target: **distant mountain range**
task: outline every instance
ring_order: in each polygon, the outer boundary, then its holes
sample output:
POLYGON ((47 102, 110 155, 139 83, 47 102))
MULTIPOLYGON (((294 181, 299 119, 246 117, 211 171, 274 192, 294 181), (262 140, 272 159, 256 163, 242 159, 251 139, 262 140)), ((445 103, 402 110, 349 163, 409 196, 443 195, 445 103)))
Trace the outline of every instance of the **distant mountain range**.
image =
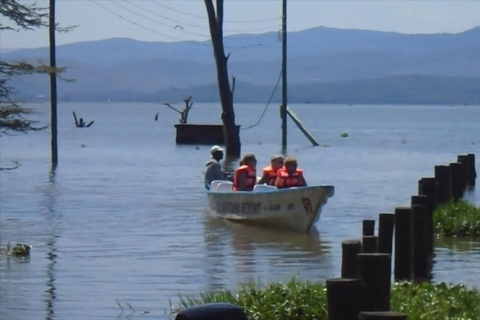
MULTIPOLYGON (((301 103, 377 103, 410 104, 480 104, 480 27, 456 34, 418 34, 414 35, 362 30, 348 30, 319 27, 288 34, 288 93, 290 102, 301 103)), ((59 82, 59 99, 73 101, 180 101, 187 95, 193 95, 193 101, 204 102, 215 102, 219 100, 216 82, 216 71, 210 42, 144 42, 121 38, 77 43, 57 47, 57 65, 69 67, 63 77, 77 80, 73 82, 59 82)), ((281 71, 281 42, 277 33, 272 32, 258 35, 237 35, 224 38, 226 50, 229 55, 229 73, 236 78, 235 102, 266 102, 275 88, 281 71)), ((49 80, 47 76, 34 75, 15 83, 19 98, 27 100, 36 100, 48 98, 49 80)), ((48 63, 48 48, 37 48, 2 52, 2 61, 18 60, 48 63)), ((281 95, 279 86, 272 101, 279 102, 281 95)))

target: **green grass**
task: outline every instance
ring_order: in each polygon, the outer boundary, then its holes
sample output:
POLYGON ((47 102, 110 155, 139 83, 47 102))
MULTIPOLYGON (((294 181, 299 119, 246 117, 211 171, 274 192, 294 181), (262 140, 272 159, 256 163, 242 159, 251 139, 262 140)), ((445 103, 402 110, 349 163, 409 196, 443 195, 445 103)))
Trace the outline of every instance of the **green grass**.
MULTIPOLYGON (((245 285, 241 285, 237 292, 225 291, 213 293, 206 293, 197 298, 190 296, 181 296, 179 310, 200 304, 215 302, 229 302, 239 306, 246 310, 250 320, 305 320, 314 319, 319 320, 328 319, 326 291, 325 284, 293 279, 287 283, 273 283, 263 287, 260 283, 251 282, 245 285)), ((409 320, 472 319, 479 319, 480 311, 480 293, 474 289, 469 289, 462 285, 451 285, 443 284, 433 285, 428 283, 416 284, 406 282, 394 284, 391 291, 391 307, 392 311, 404 312, 409 316, 409 320)))
POLYGON ((415 284, 405 282, 395 284, 392 289, 391 302, 391 310, 398 311, 407 314, 409 320, 438 320, 447 319, 451 320, 458 319, 472 320, 476 319, 480 319, 480 292, 474 289, 470 290, 464 285, 451 285, 443 283, 435 285, 429 283, 415 284))
POLYGON ((438 236, 455 237, 480 237, 480 208, 464 200, 461 200, 457 202, 452 201, 446 204, 440 206, 433 212, 433 219, 435 228, 435 232, 438 236))

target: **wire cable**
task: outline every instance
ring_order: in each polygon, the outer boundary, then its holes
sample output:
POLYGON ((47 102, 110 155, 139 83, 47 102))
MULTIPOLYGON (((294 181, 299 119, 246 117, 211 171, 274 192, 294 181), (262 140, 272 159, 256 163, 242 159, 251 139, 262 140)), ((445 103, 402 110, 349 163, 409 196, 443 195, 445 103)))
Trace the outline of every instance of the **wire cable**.
MULTIPOLYGON (((126 7, 122 4, 117 1, 112 0, 108 0, 112 3, 122 8, 130 13, 145 19, 149 21, 168 28, 175 29, 176 26, 169 25, 153 19, 143 14, 134 11, 129 8, 126 7)), ((209 38, 209 35, 201 34, 184 30, 183 27, 178 29, 176 30, 178 30, 187 34, 188 34, 201 37, 205 39, 205 40, 209 38)), ((145 11, 147 9, 141 8, 145 11)), ((129 3, 131 3, 128 1, 124 1, 129 3)), ((147 12, 149 12, 148 9, 147 12)))
POLYGON ((280 81, 282 77, 282 70, 281 70, 276 84, 265 107, 261 115, 256 123, 252 125, 241 129, 241 130, 245 130, 250 129, 258 125, 261 121, 270 103, 279 85, 280 81))
MULTIPOLYGON (((179 26, 183 28, 183 26, 187 26, 208 30, 210 28, 206 25, 202 25, 189 23, 173 19, 161 14, 154 12, 151 10, 141 6, 135 3, 135 1, 123 0, 123 1, 128 3, 140 9, 153 15, 175 23, 179 26)), ((275 30, 275 28, 281 29, 281 21, 279 18, 278 24, 268 26, 260 28, 255 28, 233 29, 224 29, 223 32, 236 32, 234 33, 243 32, 264 31, 268 31, 275 30)), ((210 35, 206 36, 209 37, 210 35)))
POLYGON ((173 37, 149 28, 142 25, 123 16, 108 8, 101 4, 100 5, 100 1, 90 0, 93 3, 97 5, 121 19, 130 23, 138 27, 166 38, 171 40, 190 43, 190 44, 195 45, 206 46, 211 47, 211 44, 206 43, 202 42, 198 42, 189 40, 185 40, 173 37))
MULTIPOLYGON (((212 47, 212 44, 206 39, 198 41, 186 40, 170 36, 147 27, 123 16, 108 8, 103 5, 98 1, 90 0, 92 2, 101 7, 105 10, 113 14, 119 18, 132 24, 138 27, 161 36, 174 41, 185 42, 195 45, 203 46, 212 47)), ((152 22, 169 28, 176 29, 177 26, 174 27, 164 23, 159 22, 144 15, 139 13, 135 12, 121 4, 117 3, 113 0, 109 0, 109 1, 127 11, 135 15, 139 16, 152 22)), ((227 49, 245 49, 257 47, 268 45, 279 41, 275 39, 267 42, 245 45, 225 45, 224 48, 227 49)), ((209 36, 183 30, 178 30, 191 35, 199 36, 205 38, 209 38, 209 36)), ((237 39, 241 40, 240 37, 236 37, 229 40, 237 39)))
MULTIPOLYGON (((189 13, 175 9, 163 4, 156 2, 158 1, 148 0, 151 2, 166 9, 185 15, 201 19, 209 19, 205 16, 202 16, 190 13, 189 13)), ((249 23, 247 24, 256 23, 261 23, 274 21, 278 21, 282 17, 278 17, 276 18, 272 18, 257 20, 244 20, 240 21, 234 20, 224 20, 224 22, 231 23, 249 23)))

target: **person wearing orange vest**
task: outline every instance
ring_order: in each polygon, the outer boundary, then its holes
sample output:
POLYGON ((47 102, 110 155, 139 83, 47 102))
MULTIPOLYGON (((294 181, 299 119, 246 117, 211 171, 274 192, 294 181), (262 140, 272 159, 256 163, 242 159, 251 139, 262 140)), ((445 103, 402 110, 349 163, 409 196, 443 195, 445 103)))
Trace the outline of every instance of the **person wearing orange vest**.
POLYGON ((292 157, 287 157, 284 162, 284 167, 278 170, 275 185, 278 189, 295 187, 299 187, 306 186, 306 182, 303 176, 303 171, 297 168, 297 160, 292 157))
POLYGON ((271 162, 270 166, 263 168, 263 174, 261 178, 258 182, 258 184, 266 184, 274 187, 277 176, 277 171, 281 168, 283 167, 283 163, 284 159, 282 155, 275 155, 271 157, 271 162))
POLYGON ((235 172, 233 187, 233 191, 252 191, 256 183, 256 165, 257 161, 254 154, 246 154, 240 163, 240 166, 235 172))

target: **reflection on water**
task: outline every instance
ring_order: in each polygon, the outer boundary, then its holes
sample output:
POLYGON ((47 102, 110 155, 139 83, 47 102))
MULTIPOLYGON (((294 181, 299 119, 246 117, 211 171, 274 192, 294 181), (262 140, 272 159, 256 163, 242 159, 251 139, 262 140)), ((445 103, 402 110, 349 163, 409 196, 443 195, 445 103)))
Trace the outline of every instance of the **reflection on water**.
POLYGON ((328 277, 332 272, 332 268, 330 256, 330 244, 322 241, 318 231, 315 227, 310 234, 288 232, 252 226, 212 217, 206 217, 204 222, 205 226, 205 234, 206 254, 212 268, 208 271, 211 276, 209 290, 217 291, 224 288, 225 278, 221 275, 228 272, 230 258, 236 272, 242 276, 239 280, 244 283, 250 280, 260 280, 264 282, 269 276, 287 280, 293 276, 308 279, 320 279, 328 277), (259 273, 264 276, 258 277, 259 273))
POLYGON ((58 193, 55 182, 56 169, 56 165, 53 165, 50 171, 48 183, 44 185, 42 192, 42 197, 39 204, 39 207, 43 214, 50 231, 47 237, 46 243, 47 251, 47 257, 46 258, 48 262, 46 268, 47 280, 45 293, 46 305, 46 320, 53 320, 55 312, 54 303, 56 299, 55 274, 56 269, 55 268, 57 261, 56 239, 59 235, 57 230, 58 222, 58 217, 54 207, 57 200, 58 193))
POLYGON ((455 238, 451 239, 445 238, 435 240, 435 251, 433 277, 435 282, 440 282, 435 279, 441 279, 442 282, 448 282, 457 283, 462 282, 468 285, 480 289, 479 277, 480 265, 480 240, 464 239, 459 239, 455 238), (459 278, 458 270, 462 270, 462 281, 459 281, 458 276, 459 278))

